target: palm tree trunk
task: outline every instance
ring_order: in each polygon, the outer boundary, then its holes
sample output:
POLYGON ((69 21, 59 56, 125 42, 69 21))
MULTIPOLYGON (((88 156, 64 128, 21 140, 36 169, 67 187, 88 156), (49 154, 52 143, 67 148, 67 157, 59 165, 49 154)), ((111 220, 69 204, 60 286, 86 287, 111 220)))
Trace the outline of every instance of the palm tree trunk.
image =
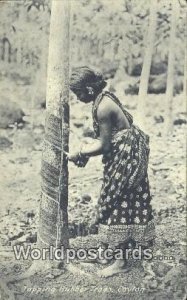
POLYGON ((69 151, 69 68, 69 48, 70 34, 69 30, 70 18, 70 7, 69 0, 52 1, 50 30, 48 64, 47 81, 46 106, 46 114, 45 135, 42 160, 41 177, 42 177, 41 188, 41 197, 39 218, 38 239, 38 244, 40 248, 45 248, 51 245, 58 248, 61 246, 68 247, 69 242, 68 235, 68 215, 67 211, 68 201, 68 164, 63 151, 69 151))

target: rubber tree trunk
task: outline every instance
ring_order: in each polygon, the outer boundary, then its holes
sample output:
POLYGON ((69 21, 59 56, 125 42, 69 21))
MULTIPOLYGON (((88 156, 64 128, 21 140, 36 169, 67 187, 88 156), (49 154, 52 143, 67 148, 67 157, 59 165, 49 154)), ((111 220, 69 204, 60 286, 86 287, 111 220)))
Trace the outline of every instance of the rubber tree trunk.
POLYGON ((183 91, 185 97, 187 93, 187 66, 186 68, 187 64, 187 49, 185 49, 185 53, 184 57, 185 55, 184 60, 184 76, 183 87, 183 91))
POLYGON ((145 47, 145 52, 143 64, 140 81, 138 103, 138 109, 141 119, 144 120, 145 118, 146 99, 148 88, 149 79, 151 66, 152 58, 154 47, 154 43, 155 33, 157 25, 157 0, 152 0, 150 4, 149 29, 148 27, 148 29, 147 38, 145 42, 146 48, 145 47))
POLYGON ((52 1, 49 46, 48 62, 47 81, 46 106, 46 113, 45 136, 43 150, 41 173, 41 197, 39 218, 38 239, 38 244, 40 248, 42 247, 46 248, 51 245, 58 248, 61 246, 67 247, 69 243, 68 232, 68 215, 67 211, 68 201, 68 163, 62 151, 69 151, 68 147, 69 139, 69 46, 70 36, 69 38, 70 10, 70 5, 69 0, 52 1))
MULTIPOLYGON (((184 74, 183 87, 183 91, 185 98, 187 94, 187 47, 185 47, 184 56, 184 74)), ((186 41, 187 35, 187 26, 185 26, 185 34, 184 36, 186 41)), ((182 8, 185 8, 186 6, 184 2, 184 6, 181 6, 180 0, 179 3, 182 8)), ((186 13, 186 19, 187 17, 187 11, 186 13)), ((180 12, 180 7, 179 8, 179 14, 180 12)))
POLYGON ((166 96, 166 107, 165 116, 166 120, 165 125, 165 133, 167 134, 172 131, 173 115, 172 108, 173 104, 173 100, 174 80, 174 73, 175 53, 175 45, 176 25, 176 20, 179 13, 179 8, 178 1, 174 0, 171 1, 172 5, 171 25, 170 38, 169 46, 168 63, 167 77, 166 96))
POLYGON ((17 61, 20 66, 23 62, 23 33, 21 29, 23 26, 24 22, 26 22, 26 7, 20 3, 19 6, 19 21, 18 19, 19 24, 19 31, 17 31, 17 35, 18 35, 16 39, 16 43, 18 51, 17 52, 17 61))

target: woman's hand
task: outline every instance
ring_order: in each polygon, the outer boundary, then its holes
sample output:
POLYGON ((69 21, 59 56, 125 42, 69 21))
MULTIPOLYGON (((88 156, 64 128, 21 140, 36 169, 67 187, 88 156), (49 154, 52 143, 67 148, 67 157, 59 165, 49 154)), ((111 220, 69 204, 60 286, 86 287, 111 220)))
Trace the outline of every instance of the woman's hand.
POLYGON ((75 164, 76 166, 81 167, 83 167, 81 168, 85 167, 89 159, 88 157, 82 157, 82 158, 78 160, 75 164))
POLYGON ((73 162, 76 163, 78 161, 80 157, 79 152, 76 152, 72 153, 71 154, 69 153, 67 154, 68 160, 73 162))
POLYGON ((71 154, 70 153, 66 153, 68 160, 73 162, 76 166, 81 167, 85 167, 89 159, 90 158, 84 155, 80 152, 76 152, 71 154))

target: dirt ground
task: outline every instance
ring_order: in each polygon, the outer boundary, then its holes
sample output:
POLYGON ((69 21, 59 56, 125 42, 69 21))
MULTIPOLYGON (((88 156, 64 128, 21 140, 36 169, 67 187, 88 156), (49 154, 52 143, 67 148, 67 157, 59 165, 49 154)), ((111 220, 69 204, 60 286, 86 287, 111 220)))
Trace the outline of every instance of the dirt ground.
MULTIPOLYGON (((0 129, 0 138, 6 137, 12 144, 0 148, 1 173, 0 177, 1 181, 0 189, 1 201, 0 239, 2 245, 0 251, 1 295, 0 299, 34 299, 65 299, 69 300, 78 299, 118 299, 170 299, 181 300, 185 299, 186 263, 187 262, 185 252, 186 245, 185 234, 186 221, 185 216, 185 167, 186 163, 185 158, 186 143, 185 136, 186 124, 180 121, 185 119, 185 112, 184 95, 179 95, 174 98, 174 121, 179 120, 173 128, 173 133, 164 137, 164 124, 163 119, 164 115, 165 99, 164 95, 149 95, 147 101, 147 131, 150 136, 150 145, 151 149, 150 156, 149 173, 152 196, 153 194, 152 204, 154 211, 157 235, 154 253, 156 258, 151 261, 137 262, 130 262, 129 272, 104 279, 99 278, 96 273, 102 267, 98 265, 84 265, 74 262, 74 266, 78 267, 88 275, 66 271, 45 272, 16 283, 9 284, 8 288, 3 284, 8 276, 19 274, 30 265, 31 261, 16 261, 11 249, 13 245, 29 244, 34 245, 36 241, 37 224, 40 193, 40 171, 45 112, 40 108, 32 109, 33 102, 28 104, 28 99, 32 98, 32 89, 27 86, 13 84, 9 85, 5 80, 1 85, 1 94, 18 102, 26 115, 26 122, 23 127, 14 127, 7 129, 0 129), (164 255, 171 259, 162 259, 164 255), (17 98, 13 99, 14 94, 17 98)), ((77 229, 81 232, 79 224, 83 224, 87 229, 91 221, 91 214, 97 201, 102 180, 102 170, 101 157, 91 158, 87 166, 83 169, 78 169, 70 163, 69 168, 70 173, 69 196, 69 217, 72 230, 72 237, 69 242, 73 246, 80 247, 83 242, 89 243, 94 245, 95 235, 91 234, 81 237, 76 237, 77 229), (81 199, 87 198, 86 202, 81 199)), ((71 108, 71 122, 70 149, 78 147, 82 141, 89 143, 91 139, 88 136, 92 125, 91 114, 91 107, 72 101, 71 108)), ((131 113, 136 116, 137 96, 123 96, 121 99, 131 113)))

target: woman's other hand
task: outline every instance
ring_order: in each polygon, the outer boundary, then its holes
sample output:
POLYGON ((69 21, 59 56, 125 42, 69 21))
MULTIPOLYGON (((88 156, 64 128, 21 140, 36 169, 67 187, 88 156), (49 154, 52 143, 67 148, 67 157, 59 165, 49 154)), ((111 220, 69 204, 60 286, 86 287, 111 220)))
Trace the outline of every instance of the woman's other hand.
POLYGON ((79 159, 75 164, 77 166, 82 168, 85 167, 89 159, 88 157, 83 157, 79 159))

